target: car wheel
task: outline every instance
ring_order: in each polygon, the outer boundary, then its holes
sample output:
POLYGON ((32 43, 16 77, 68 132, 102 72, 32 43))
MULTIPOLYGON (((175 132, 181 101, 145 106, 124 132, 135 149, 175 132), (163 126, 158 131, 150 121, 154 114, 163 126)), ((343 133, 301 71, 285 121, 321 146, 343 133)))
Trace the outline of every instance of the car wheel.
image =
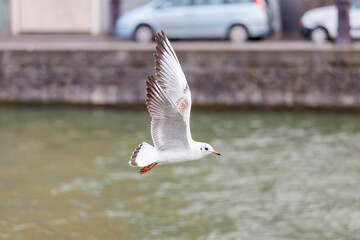
POLYGON ((322 43, 326 42, 329 38, 329 37, 328 33, 326 29, 322 27, 317 27, 311 31, 310 36, 311 40, 316 43, 322 43))
POLYGON ((141 42, 146 43, 144 42, 149 42, 153 41, 154 36, 153 32, 151 28, 145 25, 140 25, 142 26, 138 26, 134 34, 134 40, 138 42, 141 42))
POLYGON ((249 37, 247 30, 244 26, 240 25, 236 25, 231 28, 229 32, 228 37, 231 42, 245 42, 249 37))

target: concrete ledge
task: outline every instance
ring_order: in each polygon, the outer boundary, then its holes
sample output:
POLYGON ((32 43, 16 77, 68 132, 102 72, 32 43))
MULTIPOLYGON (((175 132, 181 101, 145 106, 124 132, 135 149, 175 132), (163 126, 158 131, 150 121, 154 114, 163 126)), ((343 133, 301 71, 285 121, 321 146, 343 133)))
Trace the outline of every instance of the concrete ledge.
MULTIPOLYGON (((9 50, 14 51, 154 51, 155 43, 138 43, 131 41, 122 41, 109 37, 94 37, 90 38, 85 35, 74 36, 54 35, 47 36, 37 35, 25 35, 14 37, 6 37, 0 38, 0 51, 5 51, 9 50)), ((176 51, 282 51, 360 51, 360 42, 355 42, 350 45, 336 45, 331 43, 321 44, 315 44, 309 41, 253 41, 245 43, 232 43, 225 41, 172 41, 172 45, 176 51)))
MULTIPOLYGON (((349 47, 340 47, 332 45, 317 45, 310 43, 303 44, 295 43, 284 45, 279 42, 268 44, 251 43, 240 45, 215 42, 206 43, 196 42, 175 42, 174 46, 190 85, 194 103, 198 105, 275 107, 344 108, 360 108, 360 48, 356 43, 349 47)), ((72 104, 115 105, 143 104, 145 96, 145 79, 147 74, 153 74, 154 65, 153 60, 154 44, 139 44, 128 42, 59 42, 31 43, 0 41, 0 101, 11 103, 49 103, 72 104)))

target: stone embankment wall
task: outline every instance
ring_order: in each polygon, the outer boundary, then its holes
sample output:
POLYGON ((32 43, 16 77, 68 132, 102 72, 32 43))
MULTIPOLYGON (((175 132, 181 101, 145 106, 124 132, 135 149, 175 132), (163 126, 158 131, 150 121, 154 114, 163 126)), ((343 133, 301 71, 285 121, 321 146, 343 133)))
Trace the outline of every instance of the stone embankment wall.
MULTIPOLYGON (((278 107, 343 107, 360 108, 360 49, 331 47, 327 48, 293 49, 240 49, 233 47, 212 49, 198 48, 183 48, 174 46, 192 91, 193 103, 200 105, 216 105, 278 107)), ((59 103, 104 105, 121 104, 143 104, 145 96, 145 75, 154 73, 153 53, 153 46, 142 49, 90 49, 76 50, 0 50, 0 102, 21 103, 59 103)))

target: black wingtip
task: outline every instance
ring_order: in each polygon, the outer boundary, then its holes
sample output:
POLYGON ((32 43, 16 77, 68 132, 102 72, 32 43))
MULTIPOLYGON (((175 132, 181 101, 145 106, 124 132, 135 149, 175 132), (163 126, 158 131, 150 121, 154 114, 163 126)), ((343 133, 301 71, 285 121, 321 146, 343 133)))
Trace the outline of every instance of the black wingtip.
POLYGON ((148 75, 147 76, 148 81, 146 82, 150 82, 154 81, 154 79, 153 75, 150 74, 148 75))
POLYGON ((157 33, 157 39, 156 37, 155 41, 166 41, 167 37, 164 31, 162 29, 158 32, 157 33))

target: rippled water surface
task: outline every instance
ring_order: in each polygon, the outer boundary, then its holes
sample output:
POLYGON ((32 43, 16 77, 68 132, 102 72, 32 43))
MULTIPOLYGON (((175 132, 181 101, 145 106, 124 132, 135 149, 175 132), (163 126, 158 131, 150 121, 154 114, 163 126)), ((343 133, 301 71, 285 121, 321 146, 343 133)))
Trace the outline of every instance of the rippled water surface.
POLYGON ((208 239, 359 239, 360 233, 360 115, 298 113, 194 113, 192 117, 193 138, 211 143, 223 156, 210 156, 199 161, 174 165, 157 166, 143 177, 137 173, 139 169, 130 167, 127 162, 132 151, 143 140, 150 141, 149 118, 147 112, 97 110, 35 109, 0 109, 0 239, 208 239))

